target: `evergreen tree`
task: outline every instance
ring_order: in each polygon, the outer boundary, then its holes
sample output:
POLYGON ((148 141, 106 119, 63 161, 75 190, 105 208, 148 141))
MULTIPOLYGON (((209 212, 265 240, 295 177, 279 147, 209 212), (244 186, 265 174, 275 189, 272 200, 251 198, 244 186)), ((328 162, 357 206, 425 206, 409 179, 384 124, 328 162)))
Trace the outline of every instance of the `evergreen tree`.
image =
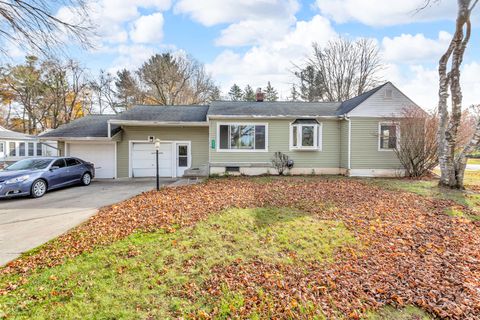
POLYGON ((299 93, 295 84, 293 84, 291 90, 290 100, 293 101, 299 101, 300 99, 300 93, 299 93))
POLYGON ((243 93, 243 100, 246 101, 256 101, 256 95, 254 91, 250 85, 247 85, 244 90, 243 93))
POLYGON ((241 89, 237 84, 233 84, 228 93, 228 95, 232 101, 241 101, 243 97, 243 93, 241 89))
POLYGON ((268 101, 277 101, 278 99, 278 93, 276 89, 271 85, 270 81, 268 81, 267 86, 265 92, 265 100, 268 101))

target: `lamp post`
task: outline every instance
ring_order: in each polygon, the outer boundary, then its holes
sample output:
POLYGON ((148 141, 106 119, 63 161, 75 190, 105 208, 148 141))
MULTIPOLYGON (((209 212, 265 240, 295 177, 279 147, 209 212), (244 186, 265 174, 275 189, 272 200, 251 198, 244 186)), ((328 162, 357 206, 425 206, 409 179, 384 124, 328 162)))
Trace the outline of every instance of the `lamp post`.
POLYGON ((159 191, 159 154, 160 146, 161 142, 160 139, 156 139, 155 141, 156 159, 156 190, 159 191))

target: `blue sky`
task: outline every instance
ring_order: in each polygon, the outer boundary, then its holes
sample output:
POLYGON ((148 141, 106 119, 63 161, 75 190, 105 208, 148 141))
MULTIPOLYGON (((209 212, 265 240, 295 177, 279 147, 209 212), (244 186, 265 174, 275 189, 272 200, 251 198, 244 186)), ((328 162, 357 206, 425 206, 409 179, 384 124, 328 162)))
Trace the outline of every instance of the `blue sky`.
MULTIPOLYGON (((294 79, 289 70, 293 63, 299 63, 310 53, 312 40, 323 45, 330 39, 340 36, 354 38, 363 37, 376 39, 386 65, 382 78, 393 82, 416 102, 427 108, 432 108, 436 102, 436 63, 447 46, 453 32, 456 1, 444 0, 416 14, 415 9, 421 6, 424 0, 385 1, 381 0, 190 0, 92 0, 93 22, 98 26, 95 50, 83 51, 72 45, 70 49, 71 54, 95 74, 100 68, 113 72, 122 68, 135 69, 153 53, 167 50, 190 54, 203 63, 224 92, 234 83, 244 86, 248 83, 255 87, 264 86, 268 80, 279 89, 281 97, 286 98, 289 94, 289 89, 294 79)), ((480 103, 475 95, 480 89, 480 85, 476 78, 480 71, 480 62, 478 58, 480 50, 478 29, 475 25, 479 14, 475 12, 473 37, 467 52, 463 76, 465 104, 480 103)), ((68 8, 60 8, 58 16, 69 18, 68 8)))

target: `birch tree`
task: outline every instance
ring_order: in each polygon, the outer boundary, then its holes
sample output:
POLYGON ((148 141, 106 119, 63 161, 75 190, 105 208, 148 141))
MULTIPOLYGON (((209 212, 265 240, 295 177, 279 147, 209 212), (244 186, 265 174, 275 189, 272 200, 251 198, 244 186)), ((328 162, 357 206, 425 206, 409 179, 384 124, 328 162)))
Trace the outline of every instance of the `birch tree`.
POLYGON ((455 32, 447 49, 440 59, 438 68, 439 76, 439 94, 438 110, 439 114, 438 143, 439 164, 441 170, 440 185, 461 189, 464 187, 464 176, 467 160, 466 156, 477 148, 480 143, 480 120, 477 122, 475 131, 472 137, 465 147, 458 151, 459 139, 459 128, 461 123, 462 113, 462 91, 460 82, 461 78, 460 70, 466 48, 471 36, 471 14, 479 0, 457 0, 458 8, 455 28, 455 32), (451 106, 449 109, 448 100, 451 95, 451 106))

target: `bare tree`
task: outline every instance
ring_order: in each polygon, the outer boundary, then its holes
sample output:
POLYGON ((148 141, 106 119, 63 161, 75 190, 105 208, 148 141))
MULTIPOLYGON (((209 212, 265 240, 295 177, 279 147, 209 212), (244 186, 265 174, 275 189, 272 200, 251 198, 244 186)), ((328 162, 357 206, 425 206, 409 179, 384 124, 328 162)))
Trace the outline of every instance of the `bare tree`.
POLYGON ((302 95, 305 96, 304 92, 308 94, 308 98, 303 98, 312 101, 343 101, 361 94, 377 85, 380 81, 379 72, 383 67, 380 56, 379 49, 375 42, 369 39, 362 39, 354 41, 343 38, 339 38, 328 42, 325 48, 320 47, 317 43, 313 43, 313 55, 307 59, 305 66, 301 67, 296 66, 295 74, 299 80, 302 95))
MULTIPOLYGON (((463 181, 467 160, 466 155, 474 151, 480 145, 480 121, 477 122, 475 131, 469 142, 462 150, 458 151, 458 142, 459 130, 462 114, 462 91, 460 82, 461 78, 460 69, 462 64, 465 51, 471 35, 471 14, 479 0, 457 0, 458 7, 455 31, 454 35, 446 51, 439 60, 439 97, 438 110, 440 119, 438 131, 438 145, 439 161, 441 172, 440 185, 447 186, 453 188, 463 188, 463 181), (447 100, 451 94, 451 108, 449 109, 447 100)), ((426 1, 427 4, 431 1, 426 1)))
POLYGON ((408 177, 421 177, 427 174, 437 166, 438 162, 438 142, 436 137, 438 128, 438 116, 436 112, 427 113, 416 106, 408 107, 403 110, 401 119, 398 121, 400 137, 395 137, 396 141, 396 146, 394 150, 408 177))
MULTIPOLYGON (((29 51, 33 50, 44 55, 48 55, 59 50, 59 48, 67 42, 74 40, 79 43, 84 47, 90 47, 93 33, 93 26, 89 18, 88 0, 5 0, 0 2, 0 18, 2 21, 0 28, 0 38, 5 43, 12 43, 29 51), (63 7, 65 15, 61 18, 57 13, 58 9, 63 7)), ((5 56, 7 53, 6 46, 1 46, 0 50, 5 56)))
POLYGON ((117 102, 116 93, 113 88, 115 83, 115 79, 113 75, 101 69, 98 75, 95 79, 90 81, 89 86, 92 102, 94 102, 96 106, 96 111, 101 114, 105 113, 106 111, 110 111, 117 112, 118 100, 117 102))
POLYGON ((164 105, 195 104, 204 104, 214 99, 218 94, 218 90, 210 76, 206 72, 203 65, 189 56, 175 56, 169 53, 154 55, 146 62, 142 66, 137 72, 146 90, 146 102, 164 105))

